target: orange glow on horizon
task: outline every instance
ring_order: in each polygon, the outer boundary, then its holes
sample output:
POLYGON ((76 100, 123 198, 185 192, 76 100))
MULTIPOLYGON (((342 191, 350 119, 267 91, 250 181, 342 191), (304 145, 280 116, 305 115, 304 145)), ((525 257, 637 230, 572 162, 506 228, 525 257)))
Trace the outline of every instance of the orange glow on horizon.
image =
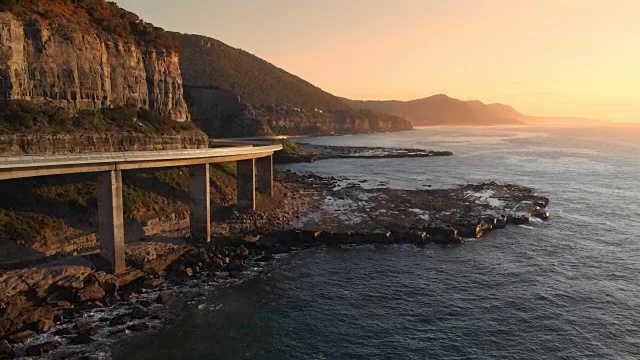
POLYGON ((119 4, 168 29, 211 36, 255 54, 335 95, 357 99, 390 99, 409 100, 441 93, 464 100, 475 99, 488 103, 498 102, 510 105, 524 114, 542 116, 579 117, 627 122, 640 120, 640 24, 640 0, 457 0, 441 1, 419 0, 347 0, 301 1, 281 0, 232 2, 185 0, 178 9, 167 0, 119 0, 119 4))

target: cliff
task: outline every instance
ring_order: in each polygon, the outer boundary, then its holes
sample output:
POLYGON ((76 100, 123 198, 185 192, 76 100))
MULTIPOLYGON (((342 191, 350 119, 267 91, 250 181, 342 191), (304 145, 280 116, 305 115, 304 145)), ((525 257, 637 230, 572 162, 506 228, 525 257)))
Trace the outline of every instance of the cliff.
POLYGON ((463 125, 476 126, 505 125, 523 125, 522 120, 527 118, 509 106, 501 104, 485 104, 479 101, 462 101, 442 94, 410 101, 362 101, 343 99, 345 103, 356 108, 371 110, 403 117, 411 121, 414 126, 433 126, 437 125, 452 126, 459 126, 463 125))
MULTIPOLYGON (((10 12, 0 12, 0 99, 25 99, 40 103, 47 102, 64 108, 72 113, 85 109, 97 109, 112 106, 130 105, 150 109, 162 114, 166 114, 179 121, 189 120, 189 114, 184 98, 178 55, 174 50, 142 43, 134 38, 113 35, 82 23, 73 22, 63 17, 28 15, 17 16, 10 12)), ((69 4, 71 15, 81 19, 88 12, 69 4)), ((20 15, 26 9, 18 8, 14 11, 20 15)))
POLYGON ((210 136, 247 136, 273 134, 304 134, 311 135, 411 130, 411 123, 399 117, 366 110, 356 110, 347 105, 338 98, 287 72, 245 51, 231 47, 217 40, 203 36, 170 33, 180 47, 180 64, 188 107, 194 119, 210 136))

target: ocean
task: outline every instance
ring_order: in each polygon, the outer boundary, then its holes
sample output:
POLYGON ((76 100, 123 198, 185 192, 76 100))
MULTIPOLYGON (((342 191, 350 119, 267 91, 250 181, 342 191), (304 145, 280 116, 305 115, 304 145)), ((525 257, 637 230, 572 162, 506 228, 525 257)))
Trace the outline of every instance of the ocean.
POLYGON ((170 311, 172 318, 166 328, 114 345, 113 356, 118 359, 640 359, 640 172, 640 127, 611 126, 599 128, 435 128, 399 133, 312 138, 303 140, 314 144, 416 148, 453 151, 453 157, 394 159, 338 159, 286 166, 294 170, 387 184, 391 187, 415 189, 491 181, 529 185, 551 198, 552 221, 531 226, 512 226, 461 246, 416 248, 408 245, 308 249, 279 258, 272 266, 238 285, 203 293, 198 298, 175 302, 170 311))

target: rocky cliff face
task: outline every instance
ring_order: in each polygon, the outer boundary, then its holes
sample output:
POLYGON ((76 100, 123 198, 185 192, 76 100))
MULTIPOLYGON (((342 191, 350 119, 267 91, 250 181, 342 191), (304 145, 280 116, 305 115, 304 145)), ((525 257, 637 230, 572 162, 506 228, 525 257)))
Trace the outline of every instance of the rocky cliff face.
POLYGON ((26 24, 8 12, 0 12, 0 99, 27 99, 38 102, 50 101, 73 112, 84 109, 96 109, 109 106, 132 105, 146 108, 169 115, 177 121, 189 120, 189 114, 183 95, 183 88, 178 56, 175 52, 154 48, 147 48, 115 37, 106 39, 91 31, 83 32, 71 31, 65 32, 53 31, 46 26, 36 22, 26 24))

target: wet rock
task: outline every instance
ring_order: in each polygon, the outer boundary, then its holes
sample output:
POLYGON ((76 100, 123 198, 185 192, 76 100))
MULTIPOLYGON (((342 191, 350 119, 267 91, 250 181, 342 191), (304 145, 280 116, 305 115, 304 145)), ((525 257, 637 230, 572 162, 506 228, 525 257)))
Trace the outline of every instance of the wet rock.
POLYGON ((146 278, 143 282, 142 287, 145 289, 156 289, 163 285, 166 281, 162 278, 146 278))
POLYGON ((424 245, 428 243, 429 241, 426 232, 420 231, 409 231, 401 234, 398 238, 399 238, 401 242, 419 245, 424 245))
POLYGON ((190 278, 193 277, 194 271, 190 268, 189 267, 182 269, 180 272, 181 275, 186 278, 190 278))
POLYGON ((1 342, 0 340, 0 359, 13 359, 15 356, 15 352, 13 348, 6 340, 2 340, 1 342))
POLYGON ((91 336, 96 334, 98 332, 98 328, 95 327, 91 322, 87 321, 78 321, 74 323, 73 328, 78 334, 82 334, 91 336))
POLYGON ((128 316, 124 315, 117 315, 109 321, 109 325, 110 327, 121 326, 126 324, 130 321, 129 320, 128 316))
POLYGON ((529 215, 525 214, 513 214, 515 215, 510 215, 508 218, 508 222, 515 225, 523 225, 530 224, 531 220, 529 215))
POLYGON ((51 320, 45 319, 43 319, 39 321, 38 322, 35 330, 39 333, 41 334, 49 332, 54 326, 54 322, 51 320))
POLYGON ((78 302, 82 302, 102 299, 107 293, 99 285, 95 284, 91 284, 84 287, 78 291, 76 296, 78 302))
POLYGON ((508 220, 509 219, 505 216, 499 216, 494 219, 493 228, 496 229, 503 229, 507 226, 508 220))
POLYGON ((238 256, 239 257, 244 260, 248 259, 250 255, 249 250, 243 245, 241 245, 236 252, 238 256))
POLYGON ((544 220, 549 220, 551 216, 551 213, 545 209, 540 208, 536 208, 533 213, 532 215, 537 218, 544 220))
POLYGON ((145 308, 148 308, 153 304, 152 301, 148 300, 144 299, 146 300, 141 300, 137 303, 141 306, 145 308))
POLYGON ((140 332, 148 330, 150 328, 148 324, 146 323, 138 323, 134 324, 128 325, 126 329, 133 332, 140 332))
POLYGON ((164 305, 168 303, 171 299, 171 295, 168 293, 160 293, 156 298, 155 302, 158 304, 164 305))
POLYGON ((231 262, 226 266, 226 270, 229 272, 240 272, 244 271, 248 268, 247 267, 243 261, 239 260, 235 260, 231 262))
POLYGON ((391 233, 389 232, 386 232, 382 233, 371 233, 366 235, 365 238, 366 243, 373 244, 390 244, 394 242, 394 238, 393 238, 391 233))
POLYGON ((299 232, 299 243, 304 244, 311 244, 315 243, 318 239, 320 232, 318 231, 304 230, 299 232))
POLYGON ((68 342, 73 345, 84 345, 92 343, 95 339, 89 334, 80 334, 68 340, 70 341, 68 342))
POLYGON ((28 347, 25 351, 25 355, 33 357, 34 356, 41 356, 51 352, 58 349, 62 344, 61 342, 57 341, 52 341, 39 344, 28 347))
POLYGON ((148 311, 145 309, 141 307, 136 307, 130 312, 129 316, 133 319, 143 319, 148 317, 149 315, 148 311))
POLYGON ((446 226, 428 226, 425 230, 431 241, 438 244, 442 244, 459 243, 460 241, 457 230, 453 228, 446 226))
POLYGON ((271 253, 275 255, 280 254, 284 254, 290 252, 290 247, 282 244, 276 244, 272 250, 271 253))
POLYGON ((550 202, 550 201, 548 198, 544 197, 533 201, 533 206, 541 208, 547 208, 550 202))
POLYGON ((264 263, 273 261, 276 258, 271 254, 266 254, 255 260, 258 262, 264 263))
POLYGON ((32 331, 30 330, 25 330, 20 332, 19 332, 10 336, 9 339, 14 343, 22 344, 23 343, 32 338, 36 334, 32 331))
POLYGON ((68 336, 73 334, 74 333, 72 329, 69 327, 64 328, 58 329, 53 332, 53 335, 58 336, 68 336))

